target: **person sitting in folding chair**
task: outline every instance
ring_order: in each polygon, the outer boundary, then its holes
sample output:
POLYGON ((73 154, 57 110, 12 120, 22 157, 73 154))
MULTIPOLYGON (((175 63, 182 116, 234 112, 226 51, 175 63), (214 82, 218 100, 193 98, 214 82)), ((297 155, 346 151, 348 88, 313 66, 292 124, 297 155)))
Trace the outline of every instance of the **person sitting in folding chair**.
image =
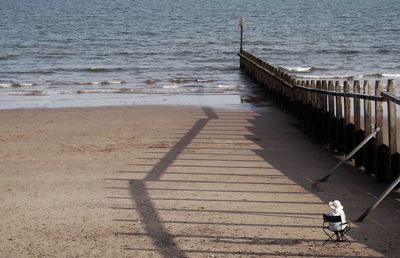
MULTIPOLYGON (((328 206, 332 209, 324 215, 331 217, 339 217, 340 215, 340 220, 338 219, 328 219, 329 226, 329 230, 335 233, 337 242, 338 241, 346 241, 346 239, 344 235, 349 229, 350 225, 349 226, 349 222, 346 221, 346 218, 343 207, 340 201, 336 200, 335 201, 329 202, 328 206)), ((326 219, 328 218, 324 218, 324 220, 326 219)))

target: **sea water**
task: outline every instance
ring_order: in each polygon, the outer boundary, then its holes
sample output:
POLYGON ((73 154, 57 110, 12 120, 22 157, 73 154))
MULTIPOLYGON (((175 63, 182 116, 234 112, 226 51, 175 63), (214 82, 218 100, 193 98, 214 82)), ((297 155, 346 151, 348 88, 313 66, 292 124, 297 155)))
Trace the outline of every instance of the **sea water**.
POLYGON ((77 99, 94 100, 98 99, 139 96, 155 94, 183 95, 192 94, 239 94, 255 86, 240 71, 238 54, 240 43, 239 17, 244 17, 246 23, 244 29, 244 48, 268 62, 287 70, 301 78, 344 78, 354 80, 400 78, 400 5, 397 0, 352 0, 255 0, 250 2, 237 0, 112 0, 0 0, 0 108, 15 107, 14 103, 31 103, 43 99, 51 100, 55 106, 67 106, 77 99))

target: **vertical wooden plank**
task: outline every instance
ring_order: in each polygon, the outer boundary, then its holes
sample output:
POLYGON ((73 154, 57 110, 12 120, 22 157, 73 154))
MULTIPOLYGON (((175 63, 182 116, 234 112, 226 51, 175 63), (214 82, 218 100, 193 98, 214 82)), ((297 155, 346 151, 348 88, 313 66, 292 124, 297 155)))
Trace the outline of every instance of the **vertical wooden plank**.
MULTIPOLYGON (((336 148, 336 132, 335 113, 335 104, 334 97, 333 95, 329 95, 328 99, 329 105, 328 103, 329 113, 329 128, 328 132, 329 138, 329 147, 331 151, 334 151, 336 148)), ((334 85, 333 81, 329 81, 328 84, 328 90, 331 92, 335 91, 334 90, 334 85)))
MULTIPOLYGON (((397 123, 396 108, 396 104, 391 101, 387 101, 388 109, 388 115, 389 137, 389 165, 388 174, 385 175, 387 180, 393 180, 396 178, 397 172, 395 155, 397 152, 397 128, 396 121, 397 123)), ((391 95, 395 96, 395 84, 393 80, 388 80, 387 90, 391 95)))
MULTIPOLYGON (((286 109, 289 113, 290 111, 290 89, 288 85, 284 84, 285 90, 285 95, 286 109)), ((286 83, 288 83, 288 79, 289 77, 286 73, 285 79, 286 83)))
MULTIPOLYGON (((364 133, 361 129, 361 109, 360 102, 361 102, 360 98, 353 97, 354 117, 354 146, 356 146, 360 143, 361 143, 364 138, 364 133)), ((354 158, 356 167, 359 167, 363 166, 364 158, 362 151, 360 151, 355 154, 354 158)), ((355 82, 354 80, 354 93, 359 94, 360 92, 360 82, 356 80, 355 82)))
MULTIPOLYGON (((376 138, 376 142, 378 146, 383 145, 383 111, 382 102, 378 101, 375 101, 375 126, 381 128, 380 132, 378 132, 376 138)), ((376 81, 375 88, 375 95, 377 96, 381 96, 382 89, 382 85, 380 81, 376 81)))
MULTIPOLYGON (((321 111, 322 109, 321 117, 321 121, 322 135, 321 144, 327 144, 325 143, 329 142, 329 123, 328 104, 327 102, 328 98, 326 93, 325 94, 321 94, 321 111)), ((326 92, 328 90, 327 82, 325 80, 321 82, 321 89, 326 92)))
MULTIPOLYGON (((308 97, 307 93, 305 89, 302 90, 301 99, 301 111, 302 129, 305 133, 306 131, 306 118, 307 110, 306 108, 308 104, 308 97)), ((301 85, 302 86, 306 87, 306 82, 302 80, 301 85)))
MULTIPOLYGON (((329 95, 328 100, 329 98, 329 112, 331 116, 331 117, 335 116, 335 104, 334 97, 333 95, 329 95)), ((333 91, 335 90, 334 87, 333 81, 329 81, 328 84, 328 89, 329 91, 333 91)))
MULTIPOLYGON (((344 149, 345 154, 347 154, 351 152, 351 151, 354 147, 354 128, 352 123, 351 122, 351 101, 350 97, 345 97, 344 103, 345 105, 345 124, 343 130, 344 128, 344 141, 345 151, 344 149)), ((346 80, 344 83, 344 92, 346 93, 350 93, 351 91, 351 86, 346 80)))
MULTIPOLYGON (((271 84, 270 91, 271 99, 273 103, 276 103, 275 95, 274 91, 275 93, 275 80, 273 76, 270 77, 271 84)), ((274 72, 274 70, 271 71, 274 72)))
POLYGON ((285 83, 287 79, 287 75, 285 73, 284 75, 284 81, 282 82, 283 92, 283 98, 284 106, 284 110, 288 111, 289 110, 288 97, 289 96, 288 92, 289 88, 288 87, 285 83))
MULTIPOLYGON (((355 98, 353 99, 354 113, 354 121, 355 131, 359 131, 361 128, 361 115, 360 104, 360 100, 359 98, 355 98)), ((360 93, 360 85, 359 81, 355 81, 354 84, 354 93, 360 93)))
MULTIPOLYGON (((317 93, 316 96, 316 108, 319 110, 321 108, 322 104, 321 98, 322 94, 321 93, 317 93)), ((322 81, 318 80, 316 82, 316 89, 319 89, 320 91, 321 87, 321 82, 322 81)))
POLYGON ((281 80, 278 80, 278 85, 280 86, 278 86, 279 102, 279 106, 282 110, 284 106, 283 105, 283 88, 282 81, 281 81, 283 77, 283 73, 279 68, 279 79, 281 80))
MULTIPOLYGON (((393 154, 397 152, 397 147, 396 126, 396 104, 391 101, 388 101, 388 114, 389 134, 389 142, 390 154, 393 154)), ((393 80, 388 80, 388 83, 387 90, 391 95, 395 96, 395 85, 393 80)))
MULTIPOLYGON (((323 135, 322 120, 322 94, 318 92, 316 95, 316 100, 315 119, 314 129, 315 135, 315 139, 319 142, 321 143, 322 135, 323 135)), ((321 90, 321 81, 319 80, 317 81, 316 82, 316 89, 321 90)))
MULTIPOLYGON (((311 95, 309 91, 306 91, 307 104, 311 104, 311 95)), ((310 88, 311 86, 310 81, 308 80, 306 80, 305 85, 306 88, 310 88)))
MULTIPOLYGON (((375 139, 372 139, 363 149, 362 151, 364 163, 365 173, 369 175, 373 173, 374 171, 374 165, 376 156, 374 156, 373 152, 376 147, 375 139)), ((364 102, 364 128, 365 136, 369 136, 372 132, 371 111, 371 101, 365 99, 364 102)), ((370 82, 366 80, 365 79, 363 86, 364 94, 369 95, 371 94, 371 89, 370 82)))
POLYGON ((282 80, 279 81, 280 87, 280 105, 281 109, 285 110, 285 90, 286 88, 283 82, 284 80, 284 73, 285 72, 281 71, 281 75, 280 79, 282 80))
MULTIPOLYGON (((279 107, 282 109, 284 107, 283 104, 283 88, 282 81, 280 80, 278 80, 278 89, 279 103, 279 107)), ((279 71, 279 79, 282 79, 282 71, 279 71)))
POLYGON ((295 115, 298 119, 300 116, 300 107, 299 103, 298 98, 300 95, 300 90, 294 86, 298 85, 296 79, 290 76, 292 88, 290 90, 291 111, 292 115, 295 115))
MULTIPOLYGON (((305 116, 304 115, 305 111, 306 99, 306 92, 303 88, 301 91, 300 101, 301 105, 301 111, 302 127, 303 131, 304 129, 303 125, 305 116)), ((305 81, 303 81, 305 80, 301 81, 301 86, 305 87, 306 85, 305 81)))
MULTIPOLYGON (((345 97, 344 100, 344 104, 345 112, 344 116, 346 125, 351 123, 351 108, 350 97, 345 97)), ((350 91, 350 86, 348 82, 346 81, 344 81, 344 91, 345 93, 349 93, 350 91)))
MULTIPOLYGON (((366 136, 372 133, 371 122, 371 101, 369 100, 364 100, 364 128, 365 134, 366 136)), ((365 80, 367 81, 364 81, 364 94, 369 95, 371 94, 371 89, 369 81, 365 80)))
MULTIPOLYGON (((322 103, 322 108, 324 113, 327 113, 328 111, 328 106, 327 101, 328 97, 327 96, 329 95, 324 94, 323 93, 321 97, 322 103)), ((326 91, 327 89, 328 91, 327 81, 322 81, 321 88, 321 89, 326 91)))
MULTIPOLYGON (((293 91, 293 97, 292 95, 294 102, 295 100, 295 114, 298 119, 301 120, 301 104, 302 90, 299 88, 295 88, 297 89, 293 91)), ((296 86, 301 86, 301 84, 299 80, 296 80, 296 86)))
MULTIPOLYGON (((343 105, 342 102, 342 97, 340 96, 336 96, 336 118, 338 119, 343 118, 343 114, 342 109, 343 105)), ((341 82, 337 81, 335 83, 335 91, 337 92, 341 92, 341 88, 340 83, 341 82)))
MULTIPOLYGON (((336 148, 339 153, 341 153, 344 151, 343 142, 343 126, 344 122, 343 115, 343 104, 342 97, 340 96, 336 96, 336 131, 336 138, 335 142, 336 148)), ((342 89, 339 81, 335 81, 335 91, 338 92, 342 92, 342 89)))
MULTIPOLYGON (((386 160, 383 156, 383 151, 382 153, 383 145, 383 111, 382 102, 378 101, 375 101, 375 126, 381 128, 381 130, 377 133, 376 137, 376 141, 375 150, 374 149, 376 160, 376 164, 374 164, 374 169, 378 182, 384 182, 385 180, 385 169, 384 164, 386 160)), ((382 89, 382 85, 380 81, 376 81, 375 88, 375 95, 377 96, 381 96, 382 89)))
MULTIPOLYGON (((312 92, 311 95, 311 104, 314 109, 316 106, 316 93, 312 92)), ((316 87, 315 81, 313 80, 311 80, 310 83, 310 88, 315 89, 316 87)))
MULTIPOLYGON (((313 96, 311 92, 309 91, 307 91, 307 102, 305 116, 306 114, 306 131, 308 135, 311 135, 311 125, 310 127, 311 121, 311 114, 312 110, 313 96)), ((306 87, 310 89, 311 87, 311 83, 308 79, 306 82, 306 87)))
MULTIPOLYGON (((314 92, 311 93, 312 98, 311 103, 310 124, 310 128, 311 136, 314 140, 316 137, 316 129, 317 131, 316 122, 317 122, 316 119, 317 101, 317 94, 314 92)), ((314 80, 311 80, 311 88, 314 89, 316 88, 316 84, 314 80)))

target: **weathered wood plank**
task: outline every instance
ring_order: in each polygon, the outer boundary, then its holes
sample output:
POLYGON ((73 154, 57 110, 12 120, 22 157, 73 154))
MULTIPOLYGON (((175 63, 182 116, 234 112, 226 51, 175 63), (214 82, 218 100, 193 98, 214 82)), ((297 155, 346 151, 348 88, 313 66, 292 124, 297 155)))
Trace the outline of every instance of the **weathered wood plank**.
MULTIPOLYGON (((355 146, 359 145, 363 140, 364 138, 364 133, 361 129, 361 107, 360 102, 361 100, 357 98, 353 98, 354 118, 354 139, 353 141, 355 146)), ((355 154, 354 158, 356 167, 360 167, 363 166, 364 157, 362 151, 360 151, 355 154)), ((354 93, 360 93, 360 83, 357 79, 355 82, 354 80, 354 90, 353 88, 354 93)))
MULTIPOLYGON (((355 131, 357 131, 361 129, 361 116, 360 103, 360 99, 356 98, 354 98, 353 101, 354 101, 353 105, 354 109, 354 119, 355 131)), ((360 93, 360 85, 359 81, 355 81, 354 84, 354 93, 360 93)))
MULTIPOLYGON (((367 135, 371 134, 372 130, 371 125, 371 101, 369 100, 364 100, 364 130, 366 135, 367 135)), ((363 85, 364 90, 364 94, 370 95, 371 93, 371 89, 370 82, 366 80, 365 82, 364 80, 364 87, 363 85)))
MULTIPOLYGON (((345 97, 344 100, 344 104, 345 113, 344 115, 346 125, 351 123, 351 106, 350 99, 349 97, 345 97)), ((349 93, 350 91, 350 84, 346 81, 344 81, 344 92, 349 93)))
MULTIPOLYGON (((315 139, 317 138, 317 130, 318 130, 316 126, 317 124, 317 108, 318 102, 317 98, 318 98, 316 91, 310 94, 312 94, 312 98, 311 117, 311 121, 310 125, 311 133, 312 138, 315 139)), ((311 84, 310 87, 314 89, 316 88, 316 82, 313 80, 311 80, 311 84)))
MULTIPOLYGON (((375 101, 375 126, 381 128, 379 132, 376 137, 376 144, 374 147, 374 151, 376 152, 374 156, 376 156, 376 164, 374 164, 375 169, 375 173, 378 182, 384 182, 385 180, 385 176, 386 172, 385 163, 387 163, 387 159, 385 158, 385 154, 383 150, 383 109, 382 102, 375 101)), ((375 86, 375 94, 377 95, 381 95, 382 90, 382 86, 381 81, 376 81, 375 86)))
MULTIPOLYGON (((389 158, 388 163, 389 167, 386 176, 385 174, 386 179, 390 181, 395 179, 398 173, 396 170, 397 170, 397 162, 395 154, 397 153, 397 123, 396 108, 396 104, 391 101, 387 101, 388 109, 388 116, 389 138, 389 158)), ((395 95, 395 84, 393 80, 388 80, 387 89, 387 90, 391 95, 395 95)))
MULTIPOLYGON (((321 98, 322 100, 322 108, 325 113, 329 111, 328 110, 327 95, 326 94, 322 94, 321 98)), ((328 90, 327 81, 322 81, 321 89, 324 91, 327 91, 328 90)))
MULTIPOLYGON (((334 151, 336 148, 336 128, 335 109, 335 100, 334 96, 329 95, 328 99, 329 105, 328 103, 329 111, 329 128, 328 132, 329 136, 329 147, 331 151, 334 151)), ((328 90, 330 91, 334 91, 335 87, 333 81, 329 81, 328 84, 328 90)))
MULTIPOLYGON (((336 118, 343 118, 342 103, 342 97, 340 96, 336 96, 336 118)), ((335 88, 336 92, 341 92, 341 86, 339 81, 336 81, 335 84, 335 88)))
MULTIPOLYGON (((380 127, 382 130, 378 133, 376 137, 377 143, 378 146, 383 144, 383 111, 382 102, 378 101, 375 101, 375 127, 380 127)), ((381 81, 376 81, 375 86, 375 95, 379 95, 380 97, 382 90, 382 86, 381 81)))
MULTIPOLYGON (((343 106, 342 97, 340 96, 336 96, 336 136, 335 134, 336 140, 336 148, 339 153, 341 153, 344 151, 343 140, 343 129, 344 125, 343 112, 343 106)), ((335 81, 335 88, 336 92, 342 92, 342 88, 339 81, 335 81)))
MULTIPOLYGON (((329 103, 329 112, 331 116, 335 116, 335 105, 334 96, 329 95, 328 99, 329 103)), ((328 90, 330 91, 334 91, 334 86, 333 81, 329 81, 328 84, 328 90)))
MULTIPOLYGON (((365 173, 369 175, 373 173, 375 168, 376 161, 376 153, 374 156, 374 149, 372 148, 376 148, 376 143, 375 139, 372 139, 362 150, 364 162, 365 173)), ((372 132, 372 128, 374 125, 372 124, 371 105, 371 101, 369 100, 364 100, 364 128, 365 136, 369 136, 372 132)), ((366 80, 365 79, 363 86, 364 95, 365 94, 370 95, 371 93, 371 89, 370 82, 366 80)))
MULTIPOLYGON (((388 107, 388 114, 389 134, 389 144, 390 154, 393 154, 397 152, 397 148, 396 125, 396 119, 397 121, 396 112, 396 104, 391 101, 387 101, 388 107)), ((387 90, 390 94, 395 95, 395 84, 393 80, 388 80, 388 83, 387 90)))

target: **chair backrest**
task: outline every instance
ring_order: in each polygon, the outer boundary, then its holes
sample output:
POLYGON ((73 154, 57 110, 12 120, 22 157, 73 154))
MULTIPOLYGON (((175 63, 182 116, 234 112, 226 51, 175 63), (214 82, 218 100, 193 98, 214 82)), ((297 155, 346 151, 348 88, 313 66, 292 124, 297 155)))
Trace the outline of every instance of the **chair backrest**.
POLYGON ((338 216, 332 216, 324 214, 323 213, 323 218, 325 222, 342 222, 342 219, 340 215, 338 216))

